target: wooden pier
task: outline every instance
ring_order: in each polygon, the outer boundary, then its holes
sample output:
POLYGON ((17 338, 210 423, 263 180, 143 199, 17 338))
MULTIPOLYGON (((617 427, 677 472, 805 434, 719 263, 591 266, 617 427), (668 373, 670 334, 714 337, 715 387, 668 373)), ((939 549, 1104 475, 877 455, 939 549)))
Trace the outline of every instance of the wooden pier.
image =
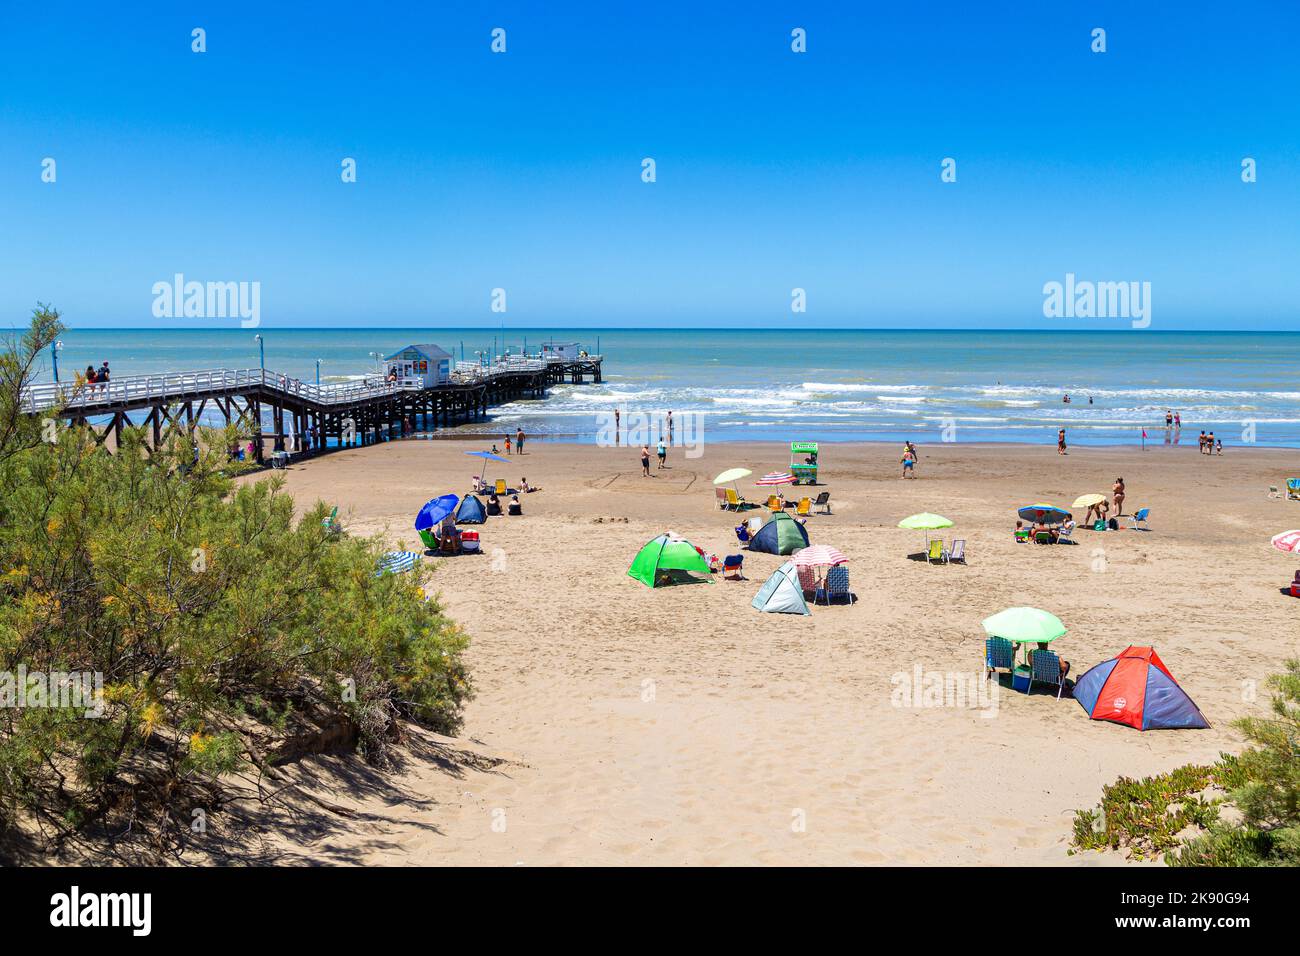
POLYGON ((445 383, 426 387, 422 380, 386 381, 376 376, 354 383, 318 386, 266 369, 215 369, 113 379, 103 384, 84 384, 77 388, 51 383, 30 386, 23 395, 25 411, 38 415, 55 410, 62 421, 91 428, 100 446, 112 435, 117 447, 125 428, 144 427, 151 447, 158 447, 167 431, 181 427, 192 433, 206 411, 214 409, 227 425, 244 420, 252 430, 254 457, 262 463, 268 439, 276 451, 286 451, 286 438, 293 434, 304 452, 362 446, 401 436, 408 429, 429 430, 485 419, 490 407, 523 398, 543 398, 552 383, 601 383, 602 356, 583 356, 577 359, 517 358, 490 366, 460 363, 445 383), (264 432, 263 423, 269 412, 271 432, 264 432))

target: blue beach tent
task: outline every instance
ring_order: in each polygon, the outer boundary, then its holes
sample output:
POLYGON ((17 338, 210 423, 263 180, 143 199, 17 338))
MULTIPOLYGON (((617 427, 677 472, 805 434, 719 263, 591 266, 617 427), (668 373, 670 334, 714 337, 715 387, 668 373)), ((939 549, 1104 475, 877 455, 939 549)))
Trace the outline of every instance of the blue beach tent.
POLYGON ((457 524, 483 524, 486 520, 486 513, 482 503, 475 495, 467 495, 461 502, 456 514, 455 519, 457 524))
POLYGON ((780 555, 788 555, 809 545, 809 537, 807 531, 803 525, 784 512, 776 512, 772 516, 754 536, 749 545, 749 550, 780 555))
POLYGON ((797 571, 792 561, 787 561, 776 570, 763 585, 750 605, 759 611, 810 615, 810 611, 804 598, 797 571))

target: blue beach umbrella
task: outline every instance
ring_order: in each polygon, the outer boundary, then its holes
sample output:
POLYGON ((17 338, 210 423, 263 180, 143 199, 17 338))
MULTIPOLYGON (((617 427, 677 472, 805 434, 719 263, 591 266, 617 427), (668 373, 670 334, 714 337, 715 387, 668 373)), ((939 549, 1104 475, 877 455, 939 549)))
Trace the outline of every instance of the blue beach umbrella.
POLYGON ((454 512, 459 502, 458 496, 453 494, 446 494, 427 502, 416 516, 414 526, 417 531, 433 528, 454 512))
POLYGON ((483 451, 474 451, 472 452, 465 452, 466 455, 483 459, 484 461, 483 471, 480 477, 480 483, 482 483, 485 477, 487 460, 508 463, 510 460, 489 452, 483 451))

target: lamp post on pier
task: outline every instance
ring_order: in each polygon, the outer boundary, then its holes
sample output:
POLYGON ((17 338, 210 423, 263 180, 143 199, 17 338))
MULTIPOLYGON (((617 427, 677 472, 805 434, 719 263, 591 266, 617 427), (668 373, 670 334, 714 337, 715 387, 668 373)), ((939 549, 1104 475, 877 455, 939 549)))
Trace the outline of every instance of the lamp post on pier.
POLYGON ((54 382, 59 383, 58 358, 58 353, 64 346, 63 341, 56 341, 51 344, 51 349, 53 373, 54 382))
POLYGON ((320 375, 321 359, 317 358, 315 361, 316 373, 316 385, 319 390, 320 384, 320 375))
POLYGON ((264 340, 262 335, 259 333, 254 335, 259 347, 259 365, 260 369, 265 370, 264 340))

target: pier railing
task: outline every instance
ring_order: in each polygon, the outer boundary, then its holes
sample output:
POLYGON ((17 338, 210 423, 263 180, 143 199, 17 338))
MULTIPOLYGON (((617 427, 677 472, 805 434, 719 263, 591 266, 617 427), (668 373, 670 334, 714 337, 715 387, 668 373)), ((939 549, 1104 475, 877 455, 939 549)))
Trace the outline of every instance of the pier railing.
MULTIPOLYGON (((23 408, 32 414, 59 405, 82 410, 123 404, 197 398, 259 386, 319 404, 334 405, 426 388, 422 378, 405 379, 390 382, 377 375, 367 376, 362 380, 318 386, 285 374, 261 369, 214 369, 114 378, 105 383, 45 383, 29 385, 23 392, 23 408)), ((500 376, 539 372, 566 360, 529 357, 482 366, 471 363, 458 363, 449 384, 484 384, 500 376)), ((599 362, 600 356, 586 356, 576 361, 599 362)))

